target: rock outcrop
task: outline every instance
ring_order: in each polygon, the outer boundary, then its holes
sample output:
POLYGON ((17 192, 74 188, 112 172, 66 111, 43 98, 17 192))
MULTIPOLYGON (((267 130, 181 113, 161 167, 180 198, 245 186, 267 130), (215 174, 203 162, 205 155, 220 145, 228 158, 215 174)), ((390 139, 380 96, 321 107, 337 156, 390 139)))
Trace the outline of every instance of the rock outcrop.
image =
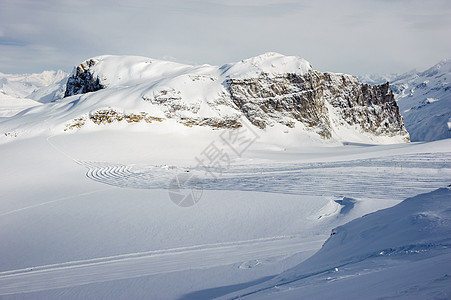
POLYGON ((91 69, 97 62, 97 61, 93 59, 89 59, 76 67, 67 81, 65 94, 64 97, 91 92, 97 91, 105 87, 100 83, 100 79, 94 75, 91 69))

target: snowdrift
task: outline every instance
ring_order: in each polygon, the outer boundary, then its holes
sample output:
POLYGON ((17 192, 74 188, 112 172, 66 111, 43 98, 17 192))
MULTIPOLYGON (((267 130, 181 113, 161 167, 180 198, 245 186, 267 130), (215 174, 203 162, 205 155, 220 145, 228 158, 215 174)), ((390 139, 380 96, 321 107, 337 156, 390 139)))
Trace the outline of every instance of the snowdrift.
POLYGON ((331 236, 317 253, 302 263, 267 282, 228 297, 232 298, 244 296, 257 299, 297 299, 301 298, 320 299, 332 297, 340 299, 354 299, 358 298, 373 299, 382 297, 423 298, 433 295, 448 298, 451 294, 449 270, 451 266, 451 252, 449 248, 451 244, 451 190, 446 187, 407 199, 395 206, 363 216, 333 230, 331 236))

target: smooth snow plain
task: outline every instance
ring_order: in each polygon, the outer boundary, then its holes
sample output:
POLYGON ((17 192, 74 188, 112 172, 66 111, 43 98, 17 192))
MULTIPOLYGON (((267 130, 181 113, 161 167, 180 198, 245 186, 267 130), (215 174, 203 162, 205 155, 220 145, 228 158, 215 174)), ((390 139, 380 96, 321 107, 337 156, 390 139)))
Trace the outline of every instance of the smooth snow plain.
MULTIPOLYGON (((59 134, 45 133, 29 138, 12 138, 0 146, 1 179, 0 204, 0 299, 201 299, 242 297, 297 298, 299 286, 284 285, 291 293, 273 294, 281 275, 291 279, 306 275, 301 263, 305 262, 309 270, 326 268, 305 260, 320 250, 317 255, 334 228, 378 210, 392 207, 409 197, 446 187, 451 177, 450 160, 451 140, 422 143, 383 145, 370 145, 350 143, 313 143, 288 134, 286 139, 276 138, 269 132, 257 139, 239 156, 227 150, 231 159, 213 176, 200 166, 197 160, 212 144, 219 145, 224 131, 200 127, 187 128, 179 123, 169 127, 152 123, 154 130, 142 130, 137 126, 109 126, 96 130, 59 134), (186 173, 193 174, 200 185, 198 202, 188 207, 177 206, 171 199, 168 188, 174 177, 186 173), (267 292, 254 293, 262 285, 267 292)), ((406 274, 422 272, 424 260, 395 269, 403 279, 402 286, 380 284, 385 296, 397 296, 398 288, 411 291, 405 295, 415 295, 415 280, 409 281, 406 274)), ((449 297, 449 275, 436 277, 431 270, 447 261, 444 256, 429 255, 430 280, 436 280, 433 291, 449 297)), ((360 279, 376 270, 388 273, 392 263, 381 264, 354 264, 353 276, 360 279)), ((323 288, 343 273, 334 273, 316 281, 305 295, 330 295, 330 289, 323 288)), ((355 289, 352 295, 358 295, 359 287, 343 283, 337 289, 355 289)), ((449 232, 450 223, 436 214, 438 219, 449 232)), ((369 241, 363 240, 352 244, 357 250, 369 241)), ((342 268, 339 263, 329 259, 331 268, 342 268)), ((449 204, 450 196, 445 193, 441 199, 449 204)), ((334 246, 326 249, 333 258, 334 246)), ((374 299, 378 297, 378 290, 373 290, 374 299)))

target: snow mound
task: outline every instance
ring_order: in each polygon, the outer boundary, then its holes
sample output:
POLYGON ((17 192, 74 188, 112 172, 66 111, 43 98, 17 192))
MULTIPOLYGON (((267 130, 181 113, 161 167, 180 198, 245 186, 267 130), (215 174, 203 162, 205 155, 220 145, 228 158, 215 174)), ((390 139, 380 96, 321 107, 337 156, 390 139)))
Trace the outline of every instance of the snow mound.
POLYGON ((427 292, 429 282, 420 282, 426 278, 437 276, 435 283, 445 276, 441 288, 434 287, 435 291, 444 289, 449 283, 451 232, 451 190, 446 187, 431 192, 406 199, 398 205, 363 216, 333 230, 330 237, 319 251, 309 259, 269 281, 236 294, 235 297, 246 296, 258 299, 274 298, 283 299, 316 298, 314 299, 328 298, 333 295, 336 297, 372 299, 400 295, 407 299, 423 289, 427 292), (396 274, 397 280, 396 285, 385 277, 391 274, 396 274), (445 265, 431 264, 431 262, 446 261, 445 265), (334 282, 333 288, 330 282, 334 282))
POLYGON ((248 78, 257 78, 264 74, 270 77, 274 77, 279 75, 288 73, 293 74, 303 75, 312 70, 312 67, 309 62, 302 58, 295 56, 285 56, 281 54, 273 52, 269 52, 258 56, 246 59, 236 63, 223 65, 221 68, 223 70, 223 75, 229 78, 239 79, 248 78))
POLYGON ((169 61, 165 61, 138 56, 103 55, 88 59, 79 66, 73 69, 72 75, 77 72, 84 71, 89 69, 93 76, 99 78, 101 83, 106 87, 123 86, 128 86, 147 81, 151 82, 158 79, 169 77, 186 72, 194 68, 190 66, 169 61))

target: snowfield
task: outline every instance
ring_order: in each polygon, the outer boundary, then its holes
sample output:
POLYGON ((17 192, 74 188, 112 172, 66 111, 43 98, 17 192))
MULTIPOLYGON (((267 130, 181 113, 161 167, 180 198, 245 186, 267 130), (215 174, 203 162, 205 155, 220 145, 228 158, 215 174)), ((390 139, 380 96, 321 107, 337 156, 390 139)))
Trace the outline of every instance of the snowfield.
MULTIPOLYGON (((0 294, 3 299, 101 298, 206 299, 221 297, 263 282, 293 267, 303 272, 297 265, 319 250, 329 236, 332 229, 371 212, 396 205, 406 198, 447 186, 451 177, 449 141, 378 146, 326 144, 295 145, 293 140, 278 142, 262 138, 255 141, 241 157, 234 156, 232 163, 214 178, 197 165, 196 160, 212 141, 218 141, 222 131, 191 127, 189 136, 180 124, 180 130, 147 132, 128 128, 20 139, 1 145, 2 184, 0 208, 0 239, 9 242, 0 244, 0 294), (188 170, 198 178, 202 188, 200 200, 192 207, 179 207, 171 199, 167 188, 174 177, 188 170)), ((443 284, 439 282, 433 290, 446 294, 447 277, 443 274, 443 284)), ((371 265, 356 265, 353 275, 371 269, 371 265)), ((330 281, 325 279, 315 286, 320 289, 330 281)), ((449 194, 445 194, 440 201, 450 201, 449 194)), ((411 268, 406 273, 417 272, 414 263, 411 268)), ((341 264, 332 262, 333 267, 342 268, 341 264)), ((403 286, 410 284, 407 278, 403 286)))

